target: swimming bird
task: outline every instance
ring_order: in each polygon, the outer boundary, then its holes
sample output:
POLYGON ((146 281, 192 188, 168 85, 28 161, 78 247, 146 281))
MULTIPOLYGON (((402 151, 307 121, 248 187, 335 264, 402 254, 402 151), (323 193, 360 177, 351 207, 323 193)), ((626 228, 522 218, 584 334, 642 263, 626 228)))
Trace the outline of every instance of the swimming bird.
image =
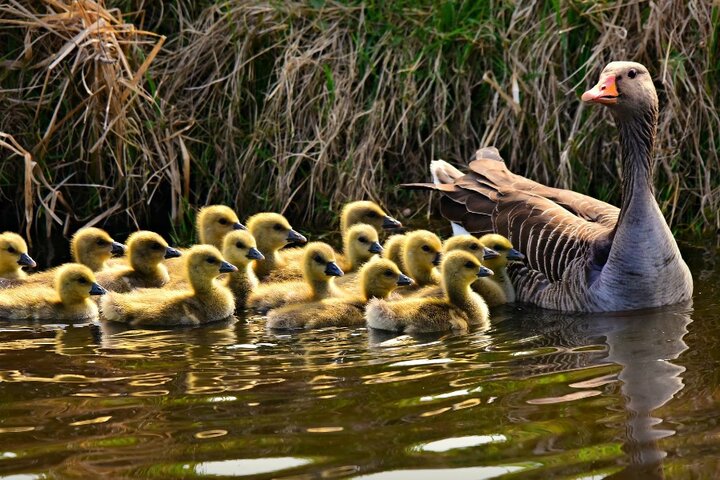
POLYGON ((237 267, 237 271, 226 275, 225 283, 231 290, 235 296, 236 304, 236 309, 241 309, 245 308, 248 296, 258 285, 258 280, 253 268, 254 261, 264 259, 263 255, 257 248, 256 239, 247 231, 239 230, 230 233, 226 235, 223 241, 223 248, 222 252, 223 256, 228 262, 237 267))
POLYGON ((32 268, 36 266, 35 262, 28 254, 28 249, 25 240, 18 234, 11 232, 3 232, 0 236, 0 279, 23 279, 27 277, 27 273, 21 268, 25 266, 32 268))
POLYGON ((370 225, 375 228, 379 235, 384 229, 396 229, 402 227, 402 223, 390 216, 377 204, 371 201, 354 201, 346 204, 341 211, 340 228, 341 232, 348 232, 351 226, 362 223, 370 225))
POLYGON ((404 270, 403 257, 403 252, 406 239, 407 238, 405 234, 394 234, 387 238, 383 246, 383 250, 382 257, 393 261, 402 270, 404 270))
MULTIPOLYGON (((493 249, 498 255, 483 262, 484 265, 493 270, 494 275, 486 281, 491 282, 501 288, 504 294, 506 302, 502 303, 513 303, 516 299, 515 289, 509 276, 507 270, 508 262, 521 262, 526 258, 522 253, 515 249, 510 241, 502 235, 496 234, 487 234, 480 237, 479 241, 486 247, 493 249)), ((488 286, 486 292, 480 292, 491 307, 497 305, 495 297, 491 302, 489 297, 492 293, 488 286), (488 295, 484 295, 487 291, 488 295)), ((472 286, 475 290, 476 283, 472 286)))
POLYGON ((403 272, 412 278, 415 283, 411 286, 398 292, 404 294, 410 294, 422 287, 430 285, 439 285, 441 278, 439 271, 436 267, 440 265, 442 254, 442 242, 435 234, 426 230, 417 230, 407 234, 404 244, 403 253, 403 272))
POLYGON ((658 120, 658 99, 650 73, 643 65, 633 62, 611 62, 604 69, 597 84, 582 95, 582 102, 604 105, 614 118, 619 130, 622 155, 621 208, 572 191, 548 187, 510 172, 495 148, 479 149, 467 175, 446 164, 446 168, 433 168, 442 175, 441 185, 413 184, 408 186, 442 191, 441 212, 445 217, 475 234, 498 233, 508 238, 526 257, 526 268, 511 268, 509 272, 515 286, 518 300, 557 310, 591 312, 632 310, 680 303, 691 299, 693 287, 690 271, 681 256, 676 242, 654 197, 653 173, 656 162, 653 153, 658 120))
POLYGON ((111 321, 125 323, 133 327, 154 326, 195 326, 225 319, 231 316, 235 309, 235 302, 232 291, 216 278, 221 274, 237 272, 237 268, 223 259, 219 251, 211 245, 195 245, 186 252, 185 257, 186 276, 189 280, 189 288, 181 290, 164 288, 123 293, 110 293, 101 300, 101 311, 104 318, 111 321))
POLYGON ((262 284, 255 288, 248 299, 248 307, 259 312, 263 313, 272 308, 276 308, 286 304, 317 301, 325 298, 342 295, 342 291, 335 286, 333 278, 344 274, 337 264, 333 249, 327 244, 320 242, 311 242, 305 249, 303 260, 303 281, 286 281, 262 284))
POLYGON ((373 298, 385 298, 397 287, 410 285, 412 280, 400 272, 399 268, 390 260, 375 258, 364 264, 360 271, 360 294, 325 299, 318 302, 290 305, 269 311, 267 324, 268 328, 281 329, 318 328, 334 326, 360 326, 365 324, 364 314, 366 302, 373 298))
POLYGON ((485 269, 475 255, 462 251, 453 251, 446 256, 442 263, 444 298, 407 298, 393 302, 380 299, 371 300, 367 305, 365 318, 369 327, 384 330, 413 333, 459 330, 465 330, 471 325, 487 326, 489 317, 488 307, 482 297, 471 290, 470 286, 485 269))
POLYGON ((158 234, 150 231, 139 231, 130 235, 127 240, 129 266, 119 266, 97 273, 98 283, 108 290, 116 292, 127 292, 136 288, 158 288, 168 283, 170 279, 167 269, 162 263, 163 259, 177 257, 181 255, 179 251, 169 246, 165 240, 158 234))
POLYGON ((0 291, 0 317, 15 320, 25 319, 59 321, 81 321, 92 320, 98 317, 98 309, 96 303, 90 300, 90 295, 101 295, 105 293, 104 289, 96 283, 93 272, 86 266, 74 263, 69 263, 59 268, 56 273, 54 288, 38 285, 24 285, 0 291))
POLYGON ((247 220, 247 227, 257 242, 258 248, 266 259, 255 261, 254 268, 255 272, 260 280, 283 280, 283 269, 287 264, 282 253, 277 251, 291 243, 306 243, 307 239, 296 231, 292 227, 285 217, 279 214, 266 212, 255 214, 247 220))

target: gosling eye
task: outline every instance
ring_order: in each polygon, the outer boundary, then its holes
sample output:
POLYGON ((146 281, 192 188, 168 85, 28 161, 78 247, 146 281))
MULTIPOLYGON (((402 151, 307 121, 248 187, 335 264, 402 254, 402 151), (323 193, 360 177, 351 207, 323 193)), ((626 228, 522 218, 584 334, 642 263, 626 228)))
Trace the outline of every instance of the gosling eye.
POLYGON ((368 239, 366 237, 362 236, 358 238, 358 241, 361 243, 367 243, 368 241, 368 239))
POLYGON ((496 244, 491 248, 497 251, 502 251, 506 249, 502 246, 503 245, 498 244, 496 244))
POLYGON ((214 257, 207 257, 206 260, 207 263, 210 264, 214 264, 218 263, 216 258, 214 257))
POLYGON ((96 242, 97 245, 102 247, 108 245, 109 243, 102 239, 98 239, 96 242))
POLYGON ((13 254, 17 253, 17 250, 13 247, 8 247, 7 251, 11 254, 13 254))
POLYGON ((377 218, 378 216, 379 215, 375 212, 370 212, 366 215, 370 218, 377 218))
POLYGON ((431 249, 430 248, 428 245, 424 245, 421 247, 423 251, 428 252, 430 252, 431 249))
POLYGON ((475 268, 476 266, 473 262, 469 261, 465 263, 465 267, 468 268, 475 268))
POLYGON ((313 260, 320 264, 326 264, 326 263, 323 258, 319 255, 315 255, 313 258, 313 260))
POLYGON ((384 275, 387 277, 391 277, 395 274, 394 273, 392 270, 388 269, 386 271, 385 269, 384 275))
POLYGON ((154 250, 163 250, 167 248, 165 247, 159 243, 156 242, 152 244, 151 248, 154 250))
POLYGON ((471 244, 470 249, 474 251, 479 249, 479 246, 476 244, 471 244))
POLYGON ((230 222, 225 218, 221 218, 217 221, 222 225, 226 225, 230 222))
POLYGON ((280 224, 276 224, 273 226, 273 230, 277 231, 281 231, 283 230, 283 226, 280 224))
POLYGON ((627 74, 630 79, 634 79, 636 77, 637 73, 638 72, 634 69, 630 69, 632 70, 629 70, 628 74, 627 74))
POLYGON ((77 283, 84 285, 89 283, 89 282, 86 278, 82 277, 79 277, 76 279, 77 283))
POLYGON ((238 241, 235 245, 237 249, 245 249, 246 247, 242 242, 238 241))

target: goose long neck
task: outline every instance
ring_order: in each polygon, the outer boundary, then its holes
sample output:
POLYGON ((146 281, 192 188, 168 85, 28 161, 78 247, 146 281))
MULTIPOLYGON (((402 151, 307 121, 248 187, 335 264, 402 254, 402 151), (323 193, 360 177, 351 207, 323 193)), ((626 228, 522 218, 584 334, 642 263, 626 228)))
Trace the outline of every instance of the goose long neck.
POLYGON ((654 193, 653 178, 654 170, 653 151, 657 125, 658 111, 656 105, 641 114, 618 122, 622 152, 623 175, 622 188, 622 203, 618 226, 622 223, 626 213, 630 210, 633 204, 637 202, 654 202, 654 193))

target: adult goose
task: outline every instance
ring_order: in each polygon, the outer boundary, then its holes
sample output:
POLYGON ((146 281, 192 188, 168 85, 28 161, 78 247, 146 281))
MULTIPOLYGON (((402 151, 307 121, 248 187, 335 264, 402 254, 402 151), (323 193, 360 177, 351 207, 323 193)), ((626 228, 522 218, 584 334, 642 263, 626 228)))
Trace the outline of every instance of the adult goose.
POLYGON ((658 119, 658 99, 649 72, 643 65, 631 62, 611 62, 602 72, 598 84, 582 96, 583 101, 607 106, 614 118, 619 129, 622 151, 622 202, 620 208, 575 192, 548 187, 510 172, 495 148, 479 149, 467 175, 443 162, 433 162, 432 169, 436 184, 411 184, 410 187, 433 189, 442 192, 441 211, 446 218, 474 234, 496 232, 509 238, 527 258, 525 267, 511 269, 512 279, 516 286, 518 300, 557 310, 589 312, 632 310, 674 304, 690 300, 693 288, 692 278, 654 196, 653 173, 655 162, 652 155, 658 119))

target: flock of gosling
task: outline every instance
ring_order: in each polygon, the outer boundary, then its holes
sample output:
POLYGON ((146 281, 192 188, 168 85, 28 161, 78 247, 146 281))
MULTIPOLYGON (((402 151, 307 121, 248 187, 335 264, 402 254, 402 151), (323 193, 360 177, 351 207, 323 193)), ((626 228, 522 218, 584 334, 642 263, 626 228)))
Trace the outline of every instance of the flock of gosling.
POLYGON ((347 204, 341 214, 342 253, 336 253, 327 243, 311 242, 294 230, 285 217, 275 213, 259 213, 249 218, 244 226, 231 208, 219 205, 204 207, 196 217, 200 243, 184 251, 170 247, 158 233, 139 230, 128 237, 126 246, 113 240, 103 229, 83 227, 71 240, 73 262, 40 273, 27 274, 22 267, 36 267, 21 236, 10 232, 0 234, 0 318, 45 320, 87 321, 99 318, 136 327, 194 325, 223 320, 244 309, 266 314, 268 328, 293 329, 366 325, 379 329, 409 333, 466 329, 472 325, 487 325, 490 307, 514 301, 515 293, 506 271, 507 262, 524 259, 505 237, 493 233, 479 238, 468 235, 451 237, 443 243, 433 232, 422 230, 392 235, 381 246, 379 234, 403 226, 372 201, 358 201, 347 204), (301 247, 284 248, 291 244, 305 244, 301 247))

